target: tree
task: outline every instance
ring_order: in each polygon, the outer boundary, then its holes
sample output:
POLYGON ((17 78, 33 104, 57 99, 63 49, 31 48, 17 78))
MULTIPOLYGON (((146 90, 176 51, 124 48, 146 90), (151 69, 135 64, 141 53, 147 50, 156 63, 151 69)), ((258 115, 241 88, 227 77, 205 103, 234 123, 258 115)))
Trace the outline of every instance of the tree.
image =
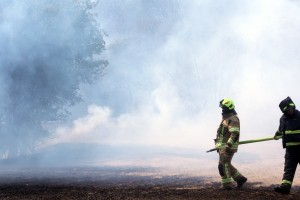
POLYGON ((44 1, 32 0, 23 1, 12 0, 0 2, 0 34, 1 54, 0 61, 1 73, 0 77, 1 89, 0 95, 1 99, 0 110, 1 121, 0 134, 0 153, 5 157, 22 154, 31 150, 38 140, 49 135, 50 131, 44 128, 44 124, 50 121, 64 120, 68 116, 70 107, 81 101, 79 91, 81 84, 89 84, 99 77, 107 65, 106 61, 100 58, 105 46, 102 32, 89 10, 81 4, 73 0, 48 0, 44 1))

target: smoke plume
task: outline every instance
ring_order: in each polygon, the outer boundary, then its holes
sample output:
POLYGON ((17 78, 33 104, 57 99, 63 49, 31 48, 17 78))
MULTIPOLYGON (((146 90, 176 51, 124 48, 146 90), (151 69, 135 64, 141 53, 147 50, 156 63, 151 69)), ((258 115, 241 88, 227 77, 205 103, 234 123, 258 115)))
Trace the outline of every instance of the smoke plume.
POLYGON ((90 83, 100 76, 107 63, 99 58, 100 53, 104 50, 103 34, 87 9, 74 1, 70 0, 57 1, 53 0, 43 1, 30 0, 25 2, 4 0, 0 4, 0 32, 1 56, 0 60, 1 70, 0 80, 1 84, 1 102, 0 106, 1 118, 1 137, 0 152, 2 157, 6 157, 25 154, 32 151, 37 141, 48 136, 51 132, 48 128, 50 122, 63 122, 69 114, 69 108, 81 101, 79 89, 82 84, 90 83))

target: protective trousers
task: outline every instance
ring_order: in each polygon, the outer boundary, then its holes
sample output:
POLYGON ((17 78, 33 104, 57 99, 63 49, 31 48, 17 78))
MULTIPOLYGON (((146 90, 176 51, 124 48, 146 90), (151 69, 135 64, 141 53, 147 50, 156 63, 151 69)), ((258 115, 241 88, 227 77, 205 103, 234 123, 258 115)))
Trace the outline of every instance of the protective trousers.
POLYGON ((237 181, 244 176, 243 175, 239 173, 239 172, 231 163, 232 157, 233 159, 234 152, 228 152, 224 150, 220 150, 219 153, 219 165, 218 167, 221 178, 221 182, 223 186, 232 186, 233 179, 235 181, 237 181))
POLYGON ((282 181, 282 184, 286 184, 290 186, 291 186, 293 181, 296 170, 298 164, 300 164, 300 146, 296 145, 298 146, 290 147, 286 148, 285 158, 284 173, 282 181))

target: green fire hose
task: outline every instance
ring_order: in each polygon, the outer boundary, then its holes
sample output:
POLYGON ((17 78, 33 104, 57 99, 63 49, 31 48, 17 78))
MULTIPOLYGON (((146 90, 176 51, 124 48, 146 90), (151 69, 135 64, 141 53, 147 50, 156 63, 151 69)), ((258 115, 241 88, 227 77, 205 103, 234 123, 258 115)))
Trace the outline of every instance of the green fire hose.
MULTIPOLYGON (((270 140, 274 140, 275 138, 273 137, 266 137, 268 138, 263 138, 251 140, 240 141, 239 144, 239 145, 243 144, 247 144, 252 143, 261 142, 270 140)), ((218 150, 218 148, 215 148, 211 149, 205 152, 208 152, 206 153, 218 150)), ((277 138, 276 136, 276 139, 282 138, 280 137, 282 136, 278 136, 277 138)))

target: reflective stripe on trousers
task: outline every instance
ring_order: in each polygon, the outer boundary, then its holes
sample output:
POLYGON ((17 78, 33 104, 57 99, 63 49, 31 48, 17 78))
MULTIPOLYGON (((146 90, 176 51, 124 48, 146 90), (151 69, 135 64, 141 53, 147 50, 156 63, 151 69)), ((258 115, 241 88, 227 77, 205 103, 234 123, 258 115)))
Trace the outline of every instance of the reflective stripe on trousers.
POLYGON ((223 185, 230 184, 235 180, 236 181, 242 177, 242 176, 238 171, 231 163, 234 153, 230 153, 223 150, 222 149, 219 153, 219 171, 221 178, 221 182, 223 185))

